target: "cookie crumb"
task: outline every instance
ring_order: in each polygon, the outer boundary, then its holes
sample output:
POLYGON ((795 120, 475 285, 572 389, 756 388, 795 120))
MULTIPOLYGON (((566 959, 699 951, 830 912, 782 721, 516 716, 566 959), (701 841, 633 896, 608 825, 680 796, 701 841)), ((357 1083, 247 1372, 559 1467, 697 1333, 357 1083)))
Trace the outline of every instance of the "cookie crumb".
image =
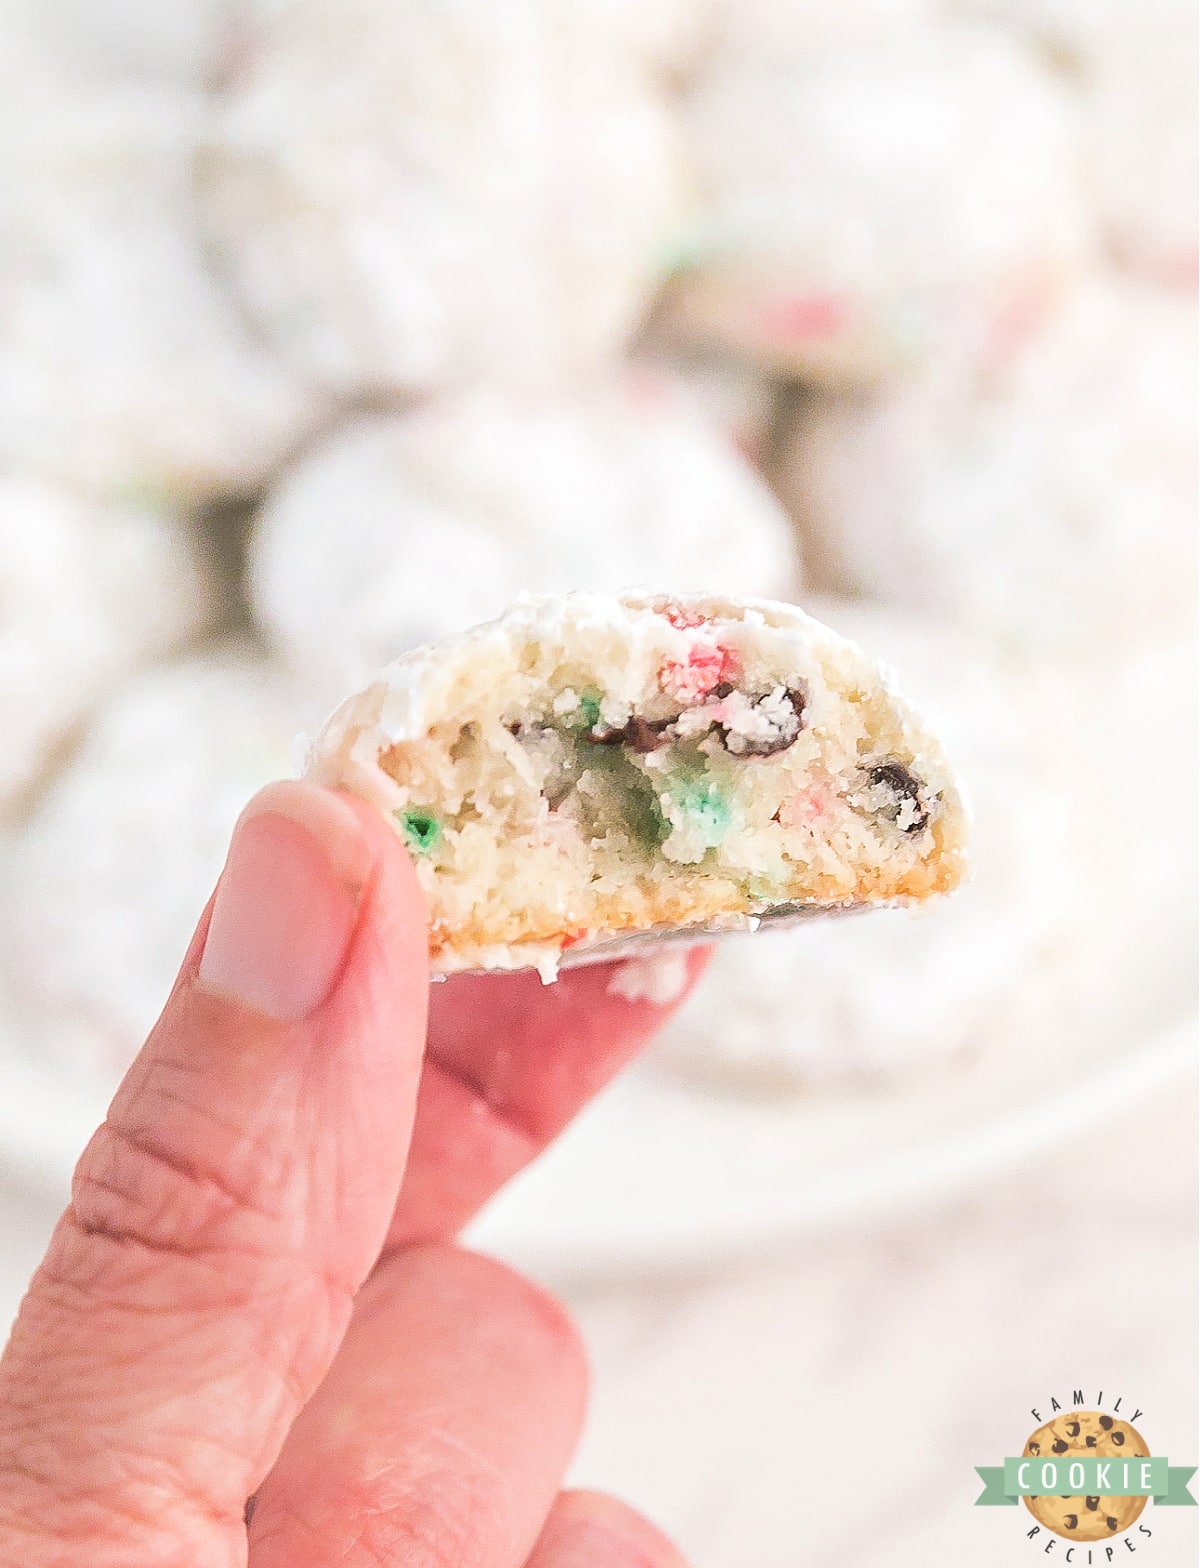
POLYGON ((683 994, 688 982, 687 949, 675 949, 647 957, 627 960, 618 967, 612 976, 607 987, 608 994, 619 996, 630 1002, 647 1001, 657 1005, 665 1005, 678 999, 683 994))

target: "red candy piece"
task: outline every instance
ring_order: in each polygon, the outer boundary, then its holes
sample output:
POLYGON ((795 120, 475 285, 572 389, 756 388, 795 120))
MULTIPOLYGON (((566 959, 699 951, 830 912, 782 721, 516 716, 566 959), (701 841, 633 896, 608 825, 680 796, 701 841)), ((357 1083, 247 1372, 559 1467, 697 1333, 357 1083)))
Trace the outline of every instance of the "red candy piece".
POLYGON ((783 801, 775 817, 786 830, 794 831, 815 825, 826 813, 831 803, 830 791, 823 783, 816 783, 783 801))
POLYGON ((560 951, 564 951, 585 939, 589 934, 586 928, 565 934, 560 941, 560 951))
POLYGON ((736 656, 732 650, 718 643, 704 639, 697 639, 690 649, 685 662, 670 659, 665 661, 659 672, 659 681, 664 691, 676 700, 685 704, 699 702, 720 685, 736 679, 736 656))
POLYGON ((799 296, 772 302, 762 310, 761 319, 763 327, 772 338, 788 340, 833 338, 847 326, 849 313, 845 304, 834 295, 817 294, 809 296, 799 296))

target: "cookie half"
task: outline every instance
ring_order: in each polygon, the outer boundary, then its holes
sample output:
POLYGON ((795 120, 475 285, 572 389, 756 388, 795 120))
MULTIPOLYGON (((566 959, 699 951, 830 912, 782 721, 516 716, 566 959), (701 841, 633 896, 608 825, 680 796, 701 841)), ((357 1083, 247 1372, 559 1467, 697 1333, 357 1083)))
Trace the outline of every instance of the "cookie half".
POLYGON ((433 970, 537 968, 550 979, 564 953, 573 961, 620 951, 630 938, 707 926, 745 928, 763 920, 918 900, 953 889, 964 877, 965 808, 939 743, 870 658, 801 611, 775 602, 634 592, 522 598, 496 622, 403 655, 333 713, 311 748, 305 775, 316 783, 350 789, 386 811, 413 854, 429 908, 433 970))

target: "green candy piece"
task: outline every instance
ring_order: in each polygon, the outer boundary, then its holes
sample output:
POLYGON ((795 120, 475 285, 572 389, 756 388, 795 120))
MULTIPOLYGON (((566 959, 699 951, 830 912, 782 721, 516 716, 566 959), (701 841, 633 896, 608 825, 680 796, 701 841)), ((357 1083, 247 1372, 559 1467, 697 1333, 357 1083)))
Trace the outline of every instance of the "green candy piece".
POLYGON ((393 813, 402 828, 406 844, 415 854, 424 855, 436 849, 443 839, 442 828, 435 816, 419 809, 410 809, 393 813))
POLYGON ((586 730, 591 730, 598 724, 601 714, 601 697, 598 693, 587 692, 581 695, 576 711, 580 727, 586 730))
POLYGON ((709 779, 681 779, 670 791, 672 802, 678 811, 690 818, 699 829, 703 843, 708 847, 715 847, 721 843, 731 824, 730 806, 716 783, 709 779))

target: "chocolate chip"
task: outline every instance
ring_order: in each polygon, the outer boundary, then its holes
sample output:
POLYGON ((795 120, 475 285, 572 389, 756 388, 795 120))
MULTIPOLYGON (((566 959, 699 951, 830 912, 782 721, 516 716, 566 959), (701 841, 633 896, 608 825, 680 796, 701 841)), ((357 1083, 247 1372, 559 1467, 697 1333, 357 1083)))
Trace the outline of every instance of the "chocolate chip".
POLYGON ((719 699, 724 699, 732 695, 735 688, 730 682, 720 682, 713 690, 712 695, 719 699))
POLYGON ((1077 1421, 1073 1421, 1068 1424, 1066 1428, 1068 1435, 1073 1438, 1078 1436, 1080 1432, 1080 1423, 1077 1421))
POLYGON ((1111 1440, 1114 1445, 1119 1447, 1124 1445, 1125 1441, 1125 1436, 1123 1432, 1119 1431, 1113 1431, 1111 1440))
POLYGON ((1041 1451, 1041 1448, 1039 1443, 1032 1441, 1027 1445, 1030 1453, 1034 1455, 1039 1455, 1041 1451))
POLYGON ((1106 1525, 1110 1530, 1115 1532, 1119 1527, 1118 1519, 1112 1516, 1106 1516, 1106 1525))
POLYGON ((786 687, 785 695, 802 726, 808 706, 808 692, 806 686, 786 687))
POLYGON ((1056 1439, 1052 1445, 1052 1451, 1056 1454, 1061 1454, 1067 1451, 1068 1445, 1066 1441, 1061 1439, 1056 1439))
POLYGON ((652 722, 634 714, 625 727, 627 734, 627 743, 634 752, 641 754, 647 754, 667 743, 666 731, 670 721, 652 722))
POLYGON ((637 754, 647 754, 668 743, 669 736, 665 733, 674 720, 650 721, 639 715, 634 715, 622 726, 599 731, 589 730, 584 737, 589 743, 605 746, 625 745, 637 754))
POLYGON ((1113 1417, 1106 1415, 1101 1415, 1099 1419, 1100 1426, 1106 1431, 1111 1429, 1114 1424, 1113 1417))
POLYGON ((1094 1435, 1088 1435, 1085 1440, 1086 1446, 1089 1448, 1095 1448, 1097 1440, 1094 1435))
POLYGON ((920 832, 928 825, 929 812, 922 799, 920 784, 906 766, 894 759, 871 767, 867 774, 872 785, 887 788, 896 799, 895 809, 887 809, 884 813, 890 820, 898 821, 906 804, 913 808, 902 830, 906 833, 920 832))
POLYGON ((1090 1511, 1096 1511, 1098 1508, 1099 1500, 1099 1496, 1090 1496, 1085 1498, 1085 1502, 1086 1508, 1090 1511))
MULTIPOLYGON (((789 749, 796 741, 803 730, 808 701, 807 689, 802 686, 785 688, 783 696, 794 716, 794 723, 785 721, 775 733, 754 739, 738 732, 732 732, 725 726, 718 726, 723 745, 738 757, 768 757, 789 749)), ((764 699, 760 697, 754 700, 754 708, 758 707, 764 699)))
POLYGON ((1076 1529, 1078 1525, 1078 1515, 1073 1513, 1065 1516, 1063 1522, 1064 1529, 1072 1530, 1076 1529))

